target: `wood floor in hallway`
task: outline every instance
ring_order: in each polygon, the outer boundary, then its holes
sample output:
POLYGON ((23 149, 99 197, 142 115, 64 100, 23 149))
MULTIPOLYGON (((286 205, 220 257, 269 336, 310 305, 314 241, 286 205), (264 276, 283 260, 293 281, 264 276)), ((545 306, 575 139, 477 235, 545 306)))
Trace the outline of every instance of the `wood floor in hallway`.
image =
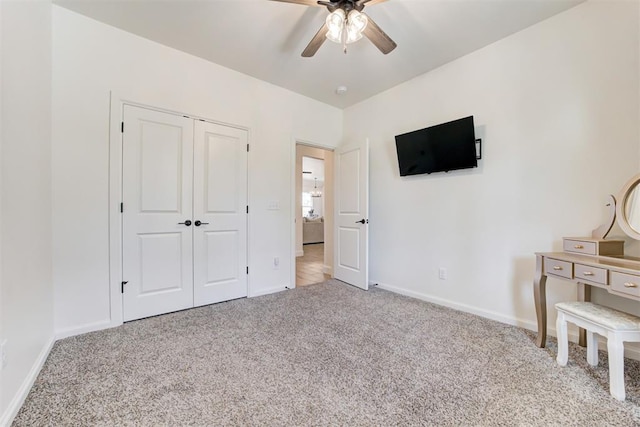
POLYGON ((318 244, 310 244, 304 245, 304 256, 296 258, 296 286, 304 286, 321 282, 328 280, 330 276, 323 273, 324 257, 324 246, 323 242, 318 244))

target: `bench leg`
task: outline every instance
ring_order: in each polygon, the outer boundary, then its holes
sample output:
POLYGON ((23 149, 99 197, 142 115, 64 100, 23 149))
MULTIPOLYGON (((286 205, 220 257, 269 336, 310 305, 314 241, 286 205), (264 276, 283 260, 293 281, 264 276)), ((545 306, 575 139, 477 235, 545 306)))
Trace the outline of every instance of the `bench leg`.
POLYGON ((567 324, 564 313, 558 311, 556 323, 557 340, 558 348, 557 363, 561 366, 566 366, 568 359, 568 343, 567 324))
POLYGON ((587 361, 590 365, 594 367, 598 365, 598 341, 596 336, 594 332, 586 330, 587 352, 587 361))
POLYGON ((607 338, 610 383, 610 392, 613 397, 619 400, 625 400, 624 368, 624 346, 622 340, 618 339, 615 333, 611 333, 607 338))

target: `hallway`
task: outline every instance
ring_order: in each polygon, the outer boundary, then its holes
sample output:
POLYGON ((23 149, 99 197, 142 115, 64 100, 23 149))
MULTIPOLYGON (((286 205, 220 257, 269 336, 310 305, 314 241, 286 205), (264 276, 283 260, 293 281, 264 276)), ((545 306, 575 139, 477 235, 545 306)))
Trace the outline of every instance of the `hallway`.
POLYGON ((318 244, 310 244, 304 245, 304 256, 296 258, 296 286, 305 286, 321 282, 330 279, 330 275, 322 273, 324 261, 324 246, 323 242, 318 244))

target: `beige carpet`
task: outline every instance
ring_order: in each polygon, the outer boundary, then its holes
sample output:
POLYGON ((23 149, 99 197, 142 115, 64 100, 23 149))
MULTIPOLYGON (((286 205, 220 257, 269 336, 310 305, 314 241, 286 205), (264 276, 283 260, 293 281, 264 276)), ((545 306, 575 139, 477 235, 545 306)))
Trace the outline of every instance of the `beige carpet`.
POLYGON ((640 425, 640 363, 631 360, 626 362, 627 400, 620 403, 609 396, 606 353, 600 353, 601 366, 593 369, 586 364, 584 349, 571 345, 569 366, 562 368, 555 363, 556 347, 552 341, 547 349, 536 348, 532 332, 376 289, 367 292, 333 281, 252 299, 243 299, 129 323, 121 327, 57 341, 27 400, 16 419, 14 426, 209 425, 297 426, 316 425, 388 426, 393 425, 500 426, 623 426, 640 425))

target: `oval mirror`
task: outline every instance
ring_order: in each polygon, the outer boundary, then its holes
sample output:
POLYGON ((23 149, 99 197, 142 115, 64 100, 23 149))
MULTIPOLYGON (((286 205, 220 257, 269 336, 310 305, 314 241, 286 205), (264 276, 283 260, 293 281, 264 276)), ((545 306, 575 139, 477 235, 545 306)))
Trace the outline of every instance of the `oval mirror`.
POLYGON ((623 188, 618 199, 619 201, 616 207, 617 211, 618 224, 626 234, 635 239, 640 240, 640 174, 633 177, 623 188))

